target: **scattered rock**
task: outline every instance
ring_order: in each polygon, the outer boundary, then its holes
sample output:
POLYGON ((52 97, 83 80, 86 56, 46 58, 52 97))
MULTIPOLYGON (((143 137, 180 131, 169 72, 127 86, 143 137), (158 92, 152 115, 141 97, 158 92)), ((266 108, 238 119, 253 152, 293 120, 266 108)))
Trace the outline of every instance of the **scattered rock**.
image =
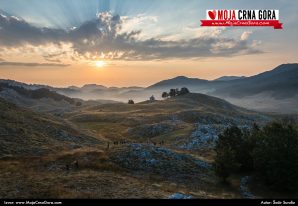
POLYGON ((251 179, 251 177, 249 176, 245 176, 241 178, 240 185, 240 191, 243 197, 247 199, 252 199, 256 198, 254 194, 253 196, 253 194, 249 189, 248 185, 251 179))
POLYGON ((211 165, 208 163, 195 158, 190 155, 182 154, 177 153, 169 149, 160 147, 156 147, 151 145, 136 144, 132 144, 121 149, 111 153, 110 159, 115 163, 125 168, 130 169, 136 172, 141 171, 148 173, 152 173, 164 176, 168 179, 172 179, 187 178, 191 181, 199 176, 205 176, 211 168, 211 165))
POLYGON ((153 184, 152 185, 152 186, 157 187, 162 187, 162 185, 160 184, 155 183, 153 184))
POLYGON ((193 199, 193 196, 189 195, 187 195, 180 193, 175 193, 171 195, 171 197, 170 195, 168 199, 193 199))
MULTIPOLYGON (((210 149, 214 148, 217 138, 218 140, 218 135, 224 131, 227 127, 233 126, 229 123, 213 124, 206 124, 196 123, 196 128, 192 133, 190 137, 190 140, 183 144, 179 146, 178 147, 182 149, 190 150, 199 149, 210 149)), ((247 125, 239 125, 240 128, 249 128, 249 126, 247 125)))
POLYGON ((132 128, 129 128, 128 131, 129 134, 136 137, 145 137, 149 138, 154 137, 160 135, 166 134, 178 129, 181 128, 182 124, 178 121, 166 121, 162 122, 153 124, 146 124, 132 128))

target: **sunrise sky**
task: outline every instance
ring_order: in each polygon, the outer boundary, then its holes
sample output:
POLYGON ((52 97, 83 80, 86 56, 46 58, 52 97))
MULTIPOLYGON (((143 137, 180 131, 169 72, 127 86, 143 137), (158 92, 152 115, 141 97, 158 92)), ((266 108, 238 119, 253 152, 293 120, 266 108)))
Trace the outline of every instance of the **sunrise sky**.
POLYGON ((0 0, 0 79, 12 79, 23 82, 45 84, 56 86, 82 85, 88 83, 94 83, 109 86, 147 86, 161 80, 181 75, 205 79, 212 79, 226 75, 253 75, 273 68, 280 64, 297 62, 298 48, 297 38, 298 34, 298 1, 288 0, 207 0, 85 0, 0 0), (200 20, 205 18, 205 9, 280 9, 280 20, 283 24, 283 30, 275 30, 269 27, 232 27, 228 28, 218 27, 200 27, 200 20))

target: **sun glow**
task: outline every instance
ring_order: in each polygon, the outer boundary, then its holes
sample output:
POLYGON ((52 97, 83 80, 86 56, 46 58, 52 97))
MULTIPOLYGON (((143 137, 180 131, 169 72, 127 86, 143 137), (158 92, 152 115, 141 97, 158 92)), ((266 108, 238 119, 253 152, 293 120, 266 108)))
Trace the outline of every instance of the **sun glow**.
POLYGON ((103 61, 97 61, 96 60, 95 65, 97 68, 101 68, 105 66, 107 64, 103 61))

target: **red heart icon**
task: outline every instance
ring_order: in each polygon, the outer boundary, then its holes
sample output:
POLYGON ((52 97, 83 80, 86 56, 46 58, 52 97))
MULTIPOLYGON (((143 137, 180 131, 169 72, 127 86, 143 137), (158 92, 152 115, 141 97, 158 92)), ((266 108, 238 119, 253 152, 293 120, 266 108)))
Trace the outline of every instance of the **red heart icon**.
POLYGON ((216 17, 216 11, 214 10, 212 11, 208 11, 209 18, 210 17, 213 21, 216 17))

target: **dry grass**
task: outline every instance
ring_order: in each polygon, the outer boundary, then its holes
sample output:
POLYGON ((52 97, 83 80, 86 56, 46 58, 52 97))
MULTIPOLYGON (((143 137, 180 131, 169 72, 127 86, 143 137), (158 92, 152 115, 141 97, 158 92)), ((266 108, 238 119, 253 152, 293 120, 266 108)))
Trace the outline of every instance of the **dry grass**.
POLYGON ((135 174, 131 171, 113 163, 109 159, 109 154, 116 150, 122 149, 120 147, 110 148, 110 151, 93 148, 84 148, 68 151, 61 151, 61 153, 40 157, 13 158, 13 157, 0 160, 0 197, 3 198, 167 198, 172 194, 178 192, 186 194, 191 194, 195 197, 200 198, 228 198, 239 197, 237 191, 216 186, 218 184, 211 180, 209 185, 190 185, 186 183, 174 183, 154 174, 135 174), (79 164, 79 169, 71 166, 68 172, 65 168, 65 164, 71 164, 74 160, 78 160, 79 164))
MULTIPOLYGON (((219 184, 212 172, 198 174, 199 179, 192 181, 183 178, 178 181, 173 181, 156 173, 137 172, 129 168, 125 168, 111 160, 111 155, 115 152, 125 152, 126 145, 114 145, 110 143, 110 150, 106 149, 107 141, 130 140, 142 143, 145 139, 134 137, 128 133, 128 129, 146 124, 159 123, 166 120, 171 120, 176 116, 182 117, 181 127, 165 134, 153 136, 151 140, 158 142, 162 140, 166 143, 162 146, 173 150, 177 153, 188 154, 195 158, 208 162, 213 162, 214 152, 209 150, 203 151, 190 151, 178 150, 175 144, 186 141, 193 130, 196 115, 212 115, 223 110, 216 111, 215 107, 225 107, 227 103, 218 101, 215 105, 210 105, 210 99, 205 99, 205 104, 199 104, 197 100, 181 99, 176 100, 170 99, 165 101, 158 101, 151 103, 142 103, 133 105, 123 104, 108 104, 85 108, 66 115, 65 121, 57 118, 37 115, 29 111, 24 114, 27 120, 22 127, 22 135, 17 136, 16 141, 1 141, 2 149, 9 148, 10 152, 5 150, 7 156, 0 159, 0 198, 168 198, 171 194, 179 192, 192 195, 196 198, 240 198, 238 188, 219 184), (76 147, 72 147, 73 141, 62 141, 53 138, 53 133, 57 130, 65 130, 73 135, 79 135, 83 137, 76 142, 76 147), (32 148, 39 150, 48 151, 38 155, 38 157, 32 157, 37 154, 32 148), (79 164, 79 169, 72 164, 76 159, 79 164), (14 150, 21 151, 25 150, 16 157, 14 150), (185 112, 194 113, 189 117, 185 112), (70 165, 70 169, 66 171, 66 165, 70 165), (45 129, 49 124, 51 129, 45 129)), ((3 115, 1 121, 7 122, 7 118, 16 119, 17 113, 25 113, 17 108, 10 105, 9 115, 3 115)), ((234 115, 245 114, 245 111, 236 109, 232 111, 226 111, 224 115, 234 115)), ((194 170, 193 166, 185 167, 183 171, 189 170, 189 175, 194 170)), ((168 168, 157 168, 161 171, 168 168)), ((206 97, 198 96, 199 100, 206 97)), ((7 107, 0 104, 0 108, 7 107)), ((171 158, 164 158, 170 162, 171 158)), ((10 129, 14 125, 8 125, 10 129)))

